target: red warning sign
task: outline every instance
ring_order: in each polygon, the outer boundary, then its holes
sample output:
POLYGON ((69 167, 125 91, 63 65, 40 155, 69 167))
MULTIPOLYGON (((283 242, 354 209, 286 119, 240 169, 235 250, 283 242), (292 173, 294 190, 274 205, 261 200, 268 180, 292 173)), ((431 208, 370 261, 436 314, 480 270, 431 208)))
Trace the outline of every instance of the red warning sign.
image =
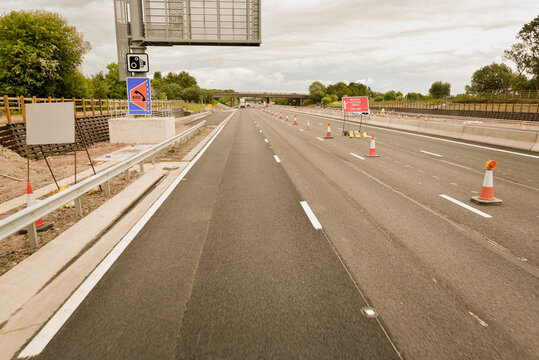
POLYGON ((357 97, 344 97, 342 98, 343 104, 343 112, 369 112, 369 108, 368 97, 366 96, 359 96, 357 97))
POLYGON ((130 94, 131 102, 143 109, 148 111, 148 97, 147 84, 148 83, 144 82, 130 90, 130 94))

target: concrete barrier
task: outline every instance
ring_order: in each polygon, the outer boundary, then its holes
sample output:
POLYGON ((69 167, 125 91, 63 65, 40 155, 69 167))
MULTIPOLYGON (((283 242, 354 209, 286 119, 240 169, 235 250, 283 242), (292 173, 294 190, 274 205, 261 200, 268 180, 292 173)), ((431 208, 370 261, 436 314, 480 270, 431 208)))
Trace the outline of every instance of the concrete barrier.
POLYGON ((516 130, 498 129, 482 127, 465 126, 461 139, 471 141, 484 143, 526 150, 532 150, 537 143, 538 134, 533 132, 528 132, 516 130))
POLYGON ((418 132, 447 137, 456 138, 461 138, 464 130, 464 125, 454 124, 450 124, 434 122, 423 121, 419 121, 419 128, 418 132))
POLYGON ((535 144, 534 145, 531 149, 531 151, 538 152, 539 152, 539 132, 537 135, 537 139, 535 144))
POLYGON ((155 143, 159 143, 172 137, 175 135, 175 118, 171 117, 165 117, 163 118, 113 118, 109 120, 110 143, 152 144, 155 143))

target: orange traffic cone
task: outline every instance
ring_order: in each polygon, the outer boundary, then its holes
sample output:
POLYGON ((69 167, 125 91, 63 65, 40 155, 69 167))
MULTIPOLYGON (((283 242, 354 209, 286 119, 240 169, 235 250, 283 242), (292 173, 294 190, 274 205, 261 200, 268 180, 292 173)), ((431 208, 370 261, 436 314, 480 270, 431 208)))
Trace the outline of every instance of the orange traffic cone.
POLYGON ((327 133, 325 137, 325 139, 333 139, 333 137, 331 133, 331 126, 330 128, 331 124, 329 123, 328 122, 327 133))
POLYGON ((289 117, 287 114, 286 116, 286 120, 288 123, 289 119, 289 117))
POLYGON ((297 118, 295 114, 294 117, 294 121, 293 125, 298 125, 297 120, 297 118))
POLYGON ((280 119, 284 118, 282 116, 282 111, 280 114, 280 119))
POLYGON ((478 204, 501 204, 502 200, 494 197, 493 186, 493 169, 497 167, 497 162, 492 160, 488 160, 485 165, 486 167, 486 171, 484 179, 482 188, 479 196, 475 196, 471 197, 471 201, 478 204))
POLYGON ((310 121, 311 120, 307 119, 307 125, 306 130, 310 130, 311 129, 310 126, 310 121))
MULTIPOLYGON (((35 220, 35 225, 37 232, 43 232, 49 230, 53 225, 52 223, 46 224, 44 222, 42 218, 41 218, 36 221, 35 220)), ((30 182, 27 182, 27 207, 30 207, 35 204, 35 196, 34 196, 32 187, 30 182)), ((19 234, 26 234, 28 230, 24 229, 19 230, 19 234)))
POLYGON ((522 131, 526 131, 525 125, 526 127, 526 122, 523 122, 522 125, 522 131))
POLYGON ((365 155, 368 157, 378 157, 378 155, 376 155, 375 142, 375 138, 373 134, 371 140, 369 154, 365 155))

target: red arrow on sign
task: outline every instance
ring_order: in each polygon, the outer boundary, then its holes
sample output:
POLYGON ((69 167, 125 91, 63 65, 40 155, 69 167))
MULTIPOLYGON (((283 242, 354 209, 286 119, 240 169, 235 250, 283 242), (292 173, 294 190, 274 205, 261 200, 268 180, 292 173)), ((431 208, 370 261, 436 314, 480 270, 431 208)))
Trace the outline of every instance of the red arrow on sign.
POLYGON ((146 82, 144 82, 132 89, 131 88, 130 94, 131 98, 131 102, 143 109, 148 111, 148 106, 147 89, 146 82))

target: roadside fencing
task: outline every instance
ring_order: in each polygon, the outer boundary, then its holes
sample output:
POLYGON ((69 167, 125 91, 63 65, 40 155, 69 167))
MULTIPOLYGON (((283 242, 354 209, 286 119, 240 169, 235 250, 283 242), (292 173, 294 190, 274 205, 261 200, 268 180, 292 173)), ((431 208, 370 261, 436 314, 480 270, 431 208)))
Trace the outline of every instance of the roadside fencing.
POLYGON ((141 172, 144 172, 144 161, 150 157, 152 164, 155 164, 155 155, 159 152, 168 148, 176 144, 184 138, 196 131, 205 125, 207 121, 202 122, 183 132, 150 148, 89 178, 39 202, 0 221, 0 241, 14 233, 25 228, 28 232, 29 241, 31 247, 38 247, 38 237, 35 225, 35 221, 43 217, 70 202, 74 201, 76 210, 78 215, 82 216, 80 197, 94 188, 103 185, 105 195, 110 197, 110 186, 109 181, 114 177, 124 172, 128 179, 128 171, 132 166, 139 165, 141 172))

